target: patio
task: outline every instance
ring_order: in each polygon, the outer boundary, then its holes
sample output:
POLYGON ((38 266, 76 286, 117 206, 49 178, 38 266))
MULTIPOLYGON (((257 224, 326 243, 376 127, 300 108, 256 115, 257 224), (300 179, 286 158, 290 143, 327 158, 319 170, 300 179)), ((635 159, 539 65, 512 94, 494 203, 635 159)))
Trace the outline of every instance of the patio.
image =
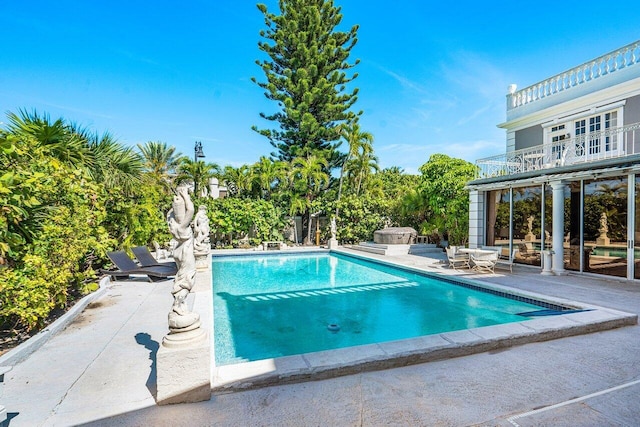
MULTIPOLYGON (((640 327, 636 325, 613 330, 529 344, 467 356, 380 371, 360 373, 321 381, 267 387, 255 390, 213 396, 209 402, 158 407, 153 400, 155 352, 166 330, 166 309, 171 305, 171 281, 154 283, 136 282, 115 282, 65 329, 5 375, 5 388, 1 403, 5 405, 10 417, 10 426, 53 425, 215 425, 474 425, 529 426, 545 424, 561 425, 634 425, 640 417, 640 409, 636 403, 640 387, 640 327)), ((538 269, 516 266, 513 273, 498 271, 493 275, 449 270, 444 253, 395 257, 370 256, 417 268, 458 275, 560 298, 565 298, 633 313, 640 310, 640 286, 636 283, 600 279, 593 276, 541 276, 538 269)))

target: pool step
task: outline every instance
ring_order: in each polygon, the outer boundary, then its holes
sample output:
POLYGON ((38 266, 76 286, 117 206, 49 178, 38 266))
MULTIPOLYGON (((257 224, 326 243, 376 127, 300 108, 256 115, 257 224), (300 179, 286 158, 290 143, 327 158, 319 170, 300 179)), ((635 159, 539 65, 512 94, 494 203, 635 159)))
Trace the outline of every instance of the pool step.
POLYGON ((421 285, 414 281, 397 281, 399 282, 378 283, 350 286, 344 287, 316 289, 271 293, 244 295, 242 299, 253 302, 285 299, 307 297, 334 295, 370 291, 376 291, 399 288, 417 287, 421 285))
POLYGON ((435 244, 379 244, 371 242, 362 242, 357 245, 351 246, 351 249, 382 255, 393 256, 398 256, 410 254, 420 254, 441 252, 442 248, 437 248, 435 244))

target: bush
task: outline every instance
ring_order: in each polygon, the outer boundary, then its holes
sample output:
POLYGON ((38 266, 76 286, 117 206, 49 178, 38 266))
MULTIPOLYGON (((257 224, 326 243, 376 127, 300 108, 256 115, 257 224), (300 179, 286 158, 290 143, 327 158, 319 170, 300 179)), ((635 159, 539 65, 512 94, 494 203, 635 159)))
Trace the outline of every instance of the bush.
POLYGON ((363 241, 372 241, 374 232, 379 229, 383 228, 389 219, 391 204, 389 200, 379 198, 368 195, 361 196, 353 195, 349 195, 341 198, 340 202, 333 202, 328 204, 329 212, 335 212, 335 207, 339 207, 339 217, 336 222, 337 230, 337 239, 343 243, 357 243, 363 241))
POLYGON ((234 240, 238 246, 240 241, 247 237, 254 246, 264 241, 282 240, 284 230, 287 225, 284 212, 270 201, 242 199, 229 197, 221 199, 198 199, 195 203, 207 205, 207 212, 210 222, 211 232, 213 236, 212 242, 220 241, 224 245, 232 245, 234 240))

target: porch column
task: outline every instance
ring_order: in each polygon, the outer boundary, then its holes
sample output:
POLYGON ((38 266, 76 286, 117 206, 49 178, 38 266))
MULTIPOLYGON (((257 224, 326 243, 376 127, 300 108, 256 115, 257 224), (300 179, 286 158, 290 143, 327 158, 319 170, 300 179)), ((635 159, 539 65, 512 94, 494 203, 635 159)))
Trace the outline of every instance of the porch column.
POLYGON ((552 189, 552 206, 553 210, 552 217, 552 249, 554 252, 552 265, 554 274, 559 275, 565 275, 566 273, 564 266, 564 192, 565 186, 562 181, 550 182, 552 189))
POLYGON ((476 248, 485 245, 484 226, 484 207, 485 191, 470 190, 469 195, 469 248, 476 248))

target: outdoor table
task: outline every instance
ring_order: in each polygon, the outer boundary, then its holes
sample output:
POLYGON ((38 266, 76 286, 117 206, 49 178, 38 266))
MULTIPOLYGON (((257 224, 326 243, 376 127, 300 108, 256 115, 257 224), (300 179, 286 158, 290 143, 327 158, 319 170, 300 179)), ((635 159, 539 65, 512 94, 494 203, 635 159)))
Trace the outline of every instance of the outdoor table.
POLYGON ((497 252, 495 250, 491 250, 475 248, 460 248, 459 247, 458 252, 468 254, 472 254, 477 257, 477 256, 484 255, 489 255, 497 252))

